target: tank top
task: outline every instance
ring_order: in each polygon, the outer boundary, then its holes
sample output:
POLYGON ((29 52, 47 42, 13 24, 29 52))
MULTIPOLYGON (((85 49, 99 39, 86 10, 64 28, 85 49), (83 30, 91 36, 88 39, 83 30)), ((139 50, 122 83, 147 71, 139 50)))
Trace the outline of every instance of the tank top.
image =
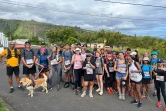
POLYGON ((82 67, 81 59, 81 55, 74 55, 74 69, 81 69, 82 67))
POLYGON ((134 63, 134 60, 132 64, 129 68, 129 75, 131 80, 137 82, 138 82, 142 80, 142 74, 140 73, 135 73, 137 72, 131 73, 131 70, 138 70, 134 63))
POLYGON ((127 68, 125 63, 120 63, 118 59, 117 62, 117 69, 121 71, 121 73, 125 74, 126 72, 126 68, 127 68))

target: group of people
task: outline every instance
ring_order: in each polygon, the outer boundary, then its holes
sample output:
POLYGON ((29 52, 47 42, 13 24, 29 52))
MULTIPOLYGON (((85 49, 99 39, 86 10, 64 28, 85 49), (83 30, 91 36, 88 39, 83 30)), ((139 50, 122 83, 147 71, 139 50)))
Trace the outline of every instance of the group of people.
MULTIPOLYGON (((35 53, 31 46, 30 42, 25 42, 25 48, 21 51, 15 48, 15 43, 10 41, 9 48, 4 50, 0 55, 0 61, 6 66, 7 70, 8 79, 10 87, 10 94, 14 91, 12 80, 13 73, 15 74, 16 80, 20 89, 23 89, 20 83, 19 71, 20 59, 23 64, 23 73, 27 78, 36 79, 35 75, 36 71, 36 64, 38 67, 39 73, 39 78, 43 78, 43 73, 48 76, 47 85, 50 92, 52 89, 52 81, 55 80, 56 82, 57 91, 59 91, 61 87, 60 84, 62 80, 62 75, 64 71, 65 79, 64 88, 71 87, 76 95, 82 92, 81 97, 85 97, 88 89, 89 91, 89 97, 93 97, 93 89, 102 97, 105 87, 108 94, 118 93, 118 98, 125 101, 125 95, 127 94, 133 96, 133 101, 131 101, 131 104, 137 104, 138 109, 142 107, 142 98, 149 98, 150 88, 150 84, 154 81, 154 96, 157 96, 158 102, 156 107, 161 107, 161 102, 160 91, 164 99, 166 105, 165 85, 166 77, 166 68, 164 68, 164 61, 158 58, 158 52, 154 51, 150 54, 146 52, 144 54, 141 58, 138 50, 131 51, 130 47, 125 50, 124 51, 122 46, 119 47, 119 51, 114 51, 112 46, 106 50, 105 48, 106 40, 104 40, 104 44, 103 48, 97 48, 97 44, 94 44, 94 49, 91 51, 87 49, 87 44, 81 45, 81 43, 77 43, 76 46, 67 44, 63 47, 62 45, 58 47, 51 44, 50 51, 46 48, 44 42, 41 43, 41 48, 36 51, 35 53), (7 59, 5 64, 2 58, 4 55, 7 59)), ((163 110, 166 111, 166 108, 163 110)))

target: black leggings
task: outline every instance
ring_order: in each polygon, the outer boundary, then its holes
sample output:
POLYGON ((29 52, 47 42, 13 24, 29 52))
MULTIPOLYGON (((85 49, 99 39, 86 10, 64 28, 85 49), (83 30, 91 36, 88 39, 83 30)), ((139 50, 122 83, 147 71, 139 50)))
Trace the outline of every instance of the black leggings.
POLYGON ((76 89, 81 86, 81 81, 82 73, 82 69, 74 69, 75 82, 74 85, 75 85, 75 89, 76 89))
POLYGON ((157 97, 159 102, 161 98, 160 97, 160 90, 161 88, 161 92, 164 99, 165 105, 166 103, 166 96, 165 92, 166 94, 165 89, 165 82, 163 81, 159 81, 155 80, 155 87, 157 91, 157 97))
POLYGON ((114 77, 114 72, 109 72, 110 77, 108 78, 107 74, 105 75, 106 79, 106 87, 108 88, 112 88, 113 87, 114 77))

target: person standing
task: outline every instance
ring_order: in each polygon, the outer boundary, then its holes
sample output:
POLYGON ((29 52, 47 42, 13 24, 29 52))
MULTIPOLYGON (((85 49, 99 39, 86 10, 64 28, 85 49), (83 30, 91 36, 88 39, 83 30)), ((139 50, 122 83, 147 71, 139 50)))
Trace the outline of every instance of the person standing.
POLYGON ((40 55, 41 53, 41 49, 42 48, 45 48, 45 55, 49 55, 49 51, 47 50, 45 44, 46 46, 45 42, 43 42, 41 43, 41 47, 37 51, 36 56, 40 55))
POLYGON ((75 84, 74 82, 75 86, 75 92, 74 92, 77 96, 78 94, 78 93, 81 88, 81 83, 82 69, 82 61, 83 63, 80 53, 80 49, 78 48, 77 47, 75 53, 72 57, 72 64, 74 64, 74 70, 75 84))
POLYGON ((25 74, 27 78, 31 79, 30 78, 30 73, 32 77, 32 80, 36 79, 35 78, 36 69, 35 62, 35 57, 36 59, 34 51, 31 49, 31 45, 30 42, 26 41, 28 42, 25 42, 25 47, 21 53, 21 57, 23 64, 23 74, 25 74))
POLYGON ((73 53, 70 49, 70 47, 67 43, 65 47, 65 51, 63 51, 62 55, 63 59, 63 63, 65 75, 65 82, 64 87, 66 88, 70 87, 69 86, 71 80, 72 88, 74 87, 74 83, 73 70, 73 65, 71 64, 73 53))
POLYGON ((84 97, 86 94, 87 89, 88 85, 89 82, 89 97, 93 97, 92 90, 93 90, 93 86, 95 77, 95 64, 93 60, 91 60, 91 56, 89 53, 87 56, 86 54, 86 59, 83 63, 83 70, 85 70, 84 81, 83 86, 83 90, 84 90, 81 96, 82 97, 84 97))
POLYGON ((10 86, 10 90, 9 93, 13 93, 14 92, 13 83, 12 76, 13 78, 13 72, 15 75, 18 86, 19 89, 23 89, 21 85, 20 85, 19 68, 20 52, 20 50, 16 49, 15 46, 15 41, 14 43, 13 41, 9 43, 9 48, 4 50, 0 55, 0 62, 4 62, 2 58, 3 57, 5 56, 7 59, 6 63, 4 64, 6 67, 7 72, 8 80, 10 86))
POLYGON ((158 65, 154 70, 154 77, 155 75, 154 81, 157 93, 158 104, 157 102, 156 106, 159 107, 161 107, 162 103, 161 105, 161 101, 160 92, 161 92, 164 99, 165 105, 164 111, 166 111, 166 93, 165 89, 166 91, 165 86, 166 68, 165 69, 163 63, 165 62, 161 59, 158 59, 158 65))
POLYGON ((61 69, 62 57, 58 52, 56 47, 54 47, 53 46, 52 51, 49 57, 50 65, 51 65, 49 78, 48 79, 48 89, 51 90, 52 88, 52 78, 55 73, 56 77, 57 89, 58 92, 60 89, 60 77, 61 69))
POLYGON ((99 95, 103 95, 103 82, 104 68, 104 61, 102 57, 101 58, 99 52, 96 52, 96 58, 95 62, 96 66, 95 70, 97 82, 98 83, 98 87, 100 87, 95 91, 99 93, 99 95))

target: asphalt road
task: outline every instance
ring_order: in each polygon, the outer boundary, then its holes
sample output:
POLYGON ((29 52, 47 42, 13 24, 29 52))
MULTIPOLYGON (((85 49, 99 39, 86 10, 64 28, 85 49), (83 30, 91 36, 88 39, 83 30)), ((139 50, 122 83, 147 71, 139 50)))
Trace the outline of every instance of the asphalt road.
MULTIPOLYGON (((117 94, 108 95, 105 91, 103 96, 99 96, 96 92, 93 92, 94 96, 95 97, 91 98, 87 95, 86 97, 82 98, 80 96, 81 94, 77 95, 79 96, 74 95, 73 91, 69 88, 66 89, 62 87, 60 91, 56 91, 56 89, 54 86, 52 91, 47 94, 40 91, 42 90, 40 89, 35 90, 34 97, 32 98, 28 96, 28 92, 27 90, 23 91, 19 90, 16 83, 15 78, 13 78, 14 82, 14 86, 15 90, 13 94, 8 93, 9 89, 9 86, 7 80, 6 71, 4 66, 0 65, 0 97, 3 98, 5 102, 11 106, 14 110, 15 111, 162 111, 164 107, 164 104, 160 109, 155 106, 157 101, 157 97, 152 97, 151 94, 149 99, 143 99, 143 104, 142 108, 138 109, 135 105, 130 104, 130 101, 132 101, 132 99, 130 96, 126 96, 126 100, 125 101, 119 100, 117 94)), ((20 73, 21 77, 23 77, 22 73, 21 75, 20 73)), ((63 82, 62 85, 63 87, 63 82)))

